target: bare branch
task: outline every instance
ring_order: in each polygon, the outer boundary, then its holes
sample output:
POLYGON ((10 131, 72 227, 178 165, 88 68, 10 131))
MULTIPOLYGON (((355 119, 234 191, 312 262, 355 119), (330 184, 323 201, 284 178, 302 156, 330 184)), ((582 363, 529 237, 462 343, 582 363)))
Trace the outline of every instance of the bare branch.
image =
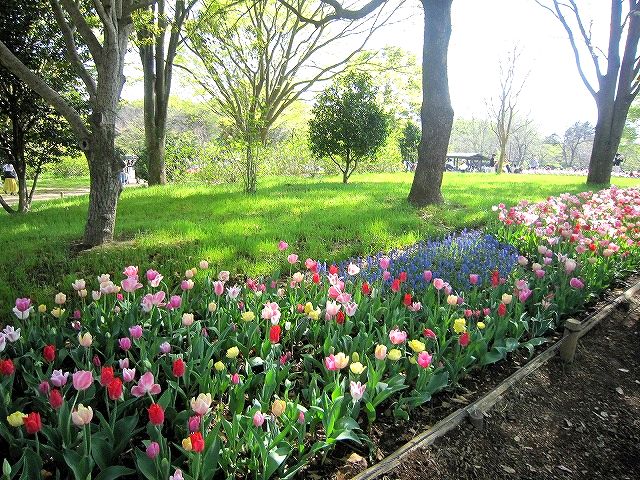
POLYGON ((78 32, 89 49, 90 52, 95 61, 98 62, 102 55, 102 46, 94 34, 82 13, 76 3, 72 0, 60 0, 65 10, 69 15, 75 27, 77 28, 78 32))
POLYGON ((277 0, 290 10, 303 22, 311 24, 318 27, 336 20, 357 20, 365 17, 384 4, 388 0, 372 0, 361 8, 356 10, 345 9, 337 0, 320 0, 321 2, 330 6, 334 9, 334 13, 319 19, 308 18, 303 15, 301 9, 296 8, 285 0, 277 0))
POLYGON ((89 133, 79 113, 70 105, 66 102, 64 98, 51 88, 38 76, 26 66, 0 41, 0 62, 10 71, 37 93, 51 105, 68 121, 80 141, 85 140, 89 137, 89 133))

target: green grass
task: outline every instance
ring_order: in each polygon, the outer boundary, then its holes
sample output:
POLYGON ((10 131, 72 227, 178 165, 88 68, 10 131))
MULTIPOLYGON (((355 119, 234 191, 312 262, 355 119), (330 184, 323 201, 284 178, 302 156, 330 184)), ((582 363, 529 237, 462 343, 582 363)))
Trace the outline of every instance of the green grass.
MULTIPOLYGON (((168 277, 195 265, 204 257, 216 267, 251 275, 269 273, 283 264, 283 258, 275 248, 277 240, 285 239, 301 257, 337 260, 409 244, 423 238, 465 228, 482 226, 495 217, 490 207, 500 202, 511 204, 523 199, 538 200, 550 195, 586 190, 583 177, 474 174, 445 174, 444 186, 445 205, 416 210, 407 204, 406 198, 412 179, 410 173, 354 175, 350 184, 343 186, 337 178, 308 179, 278 178, 261 180, 258 194, 245 196, 239 186, 191 187, 173 186, 125 190, 119 204, 115 244, 75 254, 71 244, 81 238, 86 214, 87 196, 34 203, 32 212, 24 216, 0 216, 0 243, 3 247, 0 262, 0 318, 7 315, 16 295, 25 296, 51 303, 51 295, 60 290, 68 292, 70 282, 77 276, 86 278, 95 288, 95 275, 110 272, 119 281, 121 268, 130 264, 159 269, 168 277)), ((615 180, 619 186, 639 185, 636 179, 615 180)))
MULTIPOLYGON (((43 189, 64 189, 85 188, 89 187, 89 176, 71 177, 59 178, 46 175, 40 175, 36 188, 36 194, 43 189)), ((31 186, 31 180, 28 180, 28 185, 31 186)))

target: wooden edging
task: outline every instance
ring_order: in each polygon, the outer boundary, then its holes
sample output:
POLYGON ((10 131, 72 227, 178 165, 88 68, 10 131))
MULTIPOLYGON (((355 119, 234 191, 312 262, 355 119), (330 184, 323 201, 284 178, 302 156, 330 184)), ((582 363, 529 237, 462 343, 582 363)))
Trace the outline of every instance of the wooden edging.
MULTIPOLYGON (((392 470, 400 465, 403 457, 416 450, 430 445, 438 438, 444 435, 457 426, 470 415, 476 419, 492 408, 511 387, 534 372, 556 355, 562 346, 570 337, 565 335, 553 345, 506 379, 491 392, 467 406, 455 411, 429 429, 418 435, 381 461, 355 476, 351 480, 372 480, 392 470)), ((582 337, 621 304, 629 301, 634 295, 640 291, 640 281, 598 311, 586 317, 581 323, 581 329, 575 333, 578 338, 582 337)))

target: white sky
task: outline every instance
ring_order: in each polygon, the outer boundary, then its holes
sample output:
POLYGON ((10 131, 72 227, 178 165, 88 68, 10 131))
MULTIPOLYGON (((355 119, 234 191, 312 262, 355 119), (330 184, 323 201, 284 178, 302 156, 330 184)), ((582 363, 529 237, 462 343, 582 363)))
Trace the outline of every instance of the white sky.
MULTIPOLYGON (((591 121, 594 125, 596 118, 595 102, 580 79, 565 31, 556 19, 533 0, 454 0, 452 16, 453 29, 449 51, 449 80, 452 103, 457 118, 484 118, 486 110, 486 100, 498 93, 499 84, 498 67, 500 61, 517 45, 521 53, 518 69, 522 75, 528 75, 521 97, 521 112, 530 116, 543 134, 560 133, 576 121, 591 121)), ((408 0, 405 9, 415 9, 416 15, 400 23, 387 27, 371 40, 368 48, 378 48, 387 45, 399 46, 414 53, 421 63, 423 19, 419 0, 408 0)), ((576 0, 586 24, 593 20, 594 43, 605 51, 609 24, 610 2, 603 0, 576 0)), ((128 82, 122 96, 129 99, 142 97, 140 74, 128 68, 128 82)), ((593 75, 593 65, 586 56, 583 65, 588 74, 593 75)), ((129 60, 132 65, 140 60, 133 52, 129 60)), ((173 94, 179 94, 180 86, 177 81, 173 94)))

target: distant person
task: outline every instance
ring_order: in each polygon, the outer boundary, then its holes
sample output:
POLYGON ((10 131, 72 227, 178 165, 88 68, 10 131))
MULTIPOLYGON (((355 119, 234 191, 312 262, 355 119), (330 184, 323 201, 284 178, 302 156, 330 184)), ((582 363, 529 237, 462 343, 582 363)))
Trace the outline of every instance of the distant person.
POLYGON ((624 156, 620 153, 616 153, 614 157, 613 164, 613 168, 614 172, 618 173, 622 172, 622 170, 621 165, 624 160, 624 156))
POLYGON ((14 195, 18 194, 18 186, 16 181, 17 177, 17 174, 14 167, 11 163, 7 163, 2 166, 3 187, 5 194, 14 195))
POLYGON ((530 163, 530 168, 533 170, 537 170, 539 167, 539 162, 536 160, 538 159, 532 159, 530 163))
POLYGON ((120 171, 119 175, 120 189, 121 193, 124 188, 124 187, 128 182, 128 176, 126 171, 126 167, 120 171))

